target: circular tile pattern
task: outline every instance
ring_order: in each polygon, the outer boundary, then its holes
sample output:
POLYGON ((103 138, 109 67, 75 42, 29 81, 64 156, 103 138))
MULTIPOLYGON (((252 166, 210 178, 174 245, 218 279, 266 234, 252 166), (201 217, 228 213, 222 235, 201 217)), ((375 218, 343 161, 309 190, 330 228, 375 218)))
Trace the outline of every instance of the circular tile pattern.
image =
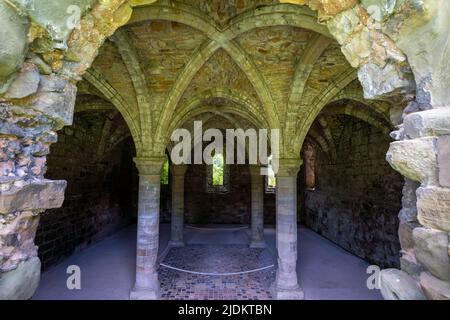
MULTIPOLYGON (((162 295, 162 299, 191 300, 210 300, 215 299, 248 300, 270 299, 269 287, 275 278, 275 267, 251 273, 237 275, 215 276, 193 274, 177 271, 160 266, 159 271, 162 295)), ((199 272, 210 273, 226 273, 241 272, 261 268, 275 264, 275 259, 267 249, 252 249, 245 245, 191 245, 183 248, 171 248, 162 262, 173 267, 199 272)))

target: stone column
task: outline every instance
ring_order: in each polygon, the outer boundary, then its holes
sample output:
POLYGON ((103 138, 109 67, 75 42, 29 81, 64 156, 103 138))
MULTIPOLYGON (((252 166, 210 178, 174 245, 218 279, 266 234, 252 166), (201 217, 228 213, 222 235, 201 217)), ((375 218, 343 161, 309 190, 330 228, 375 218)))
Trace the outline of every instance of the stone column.
POLYGON ((251 235, 250 248, 265 248, 266 244, 264 238, 264 186, 263 177, 260 171, 260 166, 252 165, 248 168, 250 168, 251 181, 251 235))
POLYGON ((280 159, 278 172, 276 174, 277 179, 276 194, 276 243, 278 255, 278 267, 276 275, 276 279, 271 288, 274 298, 279 299, 304 299, 304 294, 298 283, 296 268, 297 256, 297 176, 301 163, 301 159, 280 159))
POLYGON ((172 204, 171 227, 171 236, 170 245, 176 247, 184 247, 183 231, 184 233, 184 177, 188 167, 187 165, 173 165, 169 168, 172 174, 172 204))
POLYGON ((159 299, 160 295, 160 288, 157 271, 157 262, 159 242, 159 218, 160 196, 160 176, 165 157, 156 157, 154 158, 135 158, 134 160, 139 172, 139 188, 138 211, 137 244, 136 269, 136 280, 135 285, 130 294, 130 299, 141 300, 159 299))

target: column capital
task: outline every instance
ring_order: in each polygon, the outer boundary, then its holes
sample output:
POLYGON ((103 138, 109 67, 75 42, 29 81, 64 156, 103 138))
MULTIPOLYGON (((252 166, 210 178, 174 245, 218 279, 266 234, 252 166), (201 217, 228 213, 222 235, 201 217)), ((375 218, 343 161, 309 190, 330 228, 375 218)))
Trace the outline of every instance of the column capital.
POLYGON ((163 164, 166 159, 165 157, 136 157, 133 159, 139 172, 139 175, 160 175, 161 173, 163 164))
POLYGON ((188 165, 184 164, 180 164, 182 165, 170 165, 170 172, 171 172, 173 176, 184 176, 188 168, 188 165))
POLYGON ((276 177, 286 177, 297 176, 298 173, 300 168, 303 163, 303 160, 299 158, 282 158, 278 160, 279 162, 278 172, 275 173, 276 177))

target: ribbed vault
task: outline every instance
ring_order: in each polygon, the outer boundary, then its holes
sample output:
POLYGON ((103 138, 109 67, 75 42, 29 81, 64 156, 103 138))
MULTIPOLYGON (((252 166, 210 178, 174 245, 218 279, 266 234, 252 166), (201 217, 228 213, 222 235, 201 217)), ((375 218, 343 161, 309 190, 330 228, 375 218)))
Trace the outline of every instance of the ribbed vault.
MULTIPOLYGON (((91 86, 84 85, 84 89, 110 100, 123 116, 136 143, 138 155, 163 154, 169 143, 171 132, 184 124, 186 120, 208 112, 222 112, 240 117, 260 128, 281 129, 281 147, 282 157, 297 158, 306 135, 323 108, 332 102, 348 98, 353 100, 351 113, 379 126, 389 119, 383 104, 373 102, 366 104, 366 108, 374 109, 373 116, 359 110, 364 100, 361 86, 355 88, 356 70, 350 66, 341 52, 339 44, 333 40, 324 26, 318 23, 316 13, 306 7, 287 4, 278 4, 273 1, 247 1, 229 2, 216 8, 216 2, 192 1, 171 1, 136 7, 128 24, 118 30, 104 45, 90 70, 83 76, 91 86), (225 106, 216 103, 222 99, 228 100, 225 106)), ((330 140, 328 132, 315 130, 316 139, 323 145, 330 140)), ((322 128, 326 126, 326 120, 321 119, 322 128)), ((347 105, 345 111, 350 112, 347 105)))

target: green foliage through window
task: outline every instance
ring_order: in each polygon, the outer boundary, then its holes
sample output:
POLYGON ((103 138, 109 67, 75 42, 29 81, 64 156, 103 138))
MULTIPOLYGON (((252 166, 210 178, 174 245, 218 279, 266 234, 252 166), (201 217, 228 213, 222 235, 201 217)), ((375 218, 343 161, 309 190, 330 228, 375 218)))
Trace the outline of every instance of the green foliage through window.
POLYGON ((276 179, 272 166, 272 154, 269 158, 268 170, 267 183, 267 187, 270 188, 276 188, 276 179))
POLYGON ((212 170, 213 176, 213 186, 223 186, 224 184, 224 158, 222 154, 215 154, 213 158, 213 172, 212 170))
POLYGON ((275 188, 276 186, 276 180, 275 176, 271 175, 268 175, 268 187, 271 188, 275 188))
POLYGON ((166 159, 164 162, 162 171, 161 176, 161 184, 166 185, 170 184, 169 183, 169 162, 167 156, 166 159))

